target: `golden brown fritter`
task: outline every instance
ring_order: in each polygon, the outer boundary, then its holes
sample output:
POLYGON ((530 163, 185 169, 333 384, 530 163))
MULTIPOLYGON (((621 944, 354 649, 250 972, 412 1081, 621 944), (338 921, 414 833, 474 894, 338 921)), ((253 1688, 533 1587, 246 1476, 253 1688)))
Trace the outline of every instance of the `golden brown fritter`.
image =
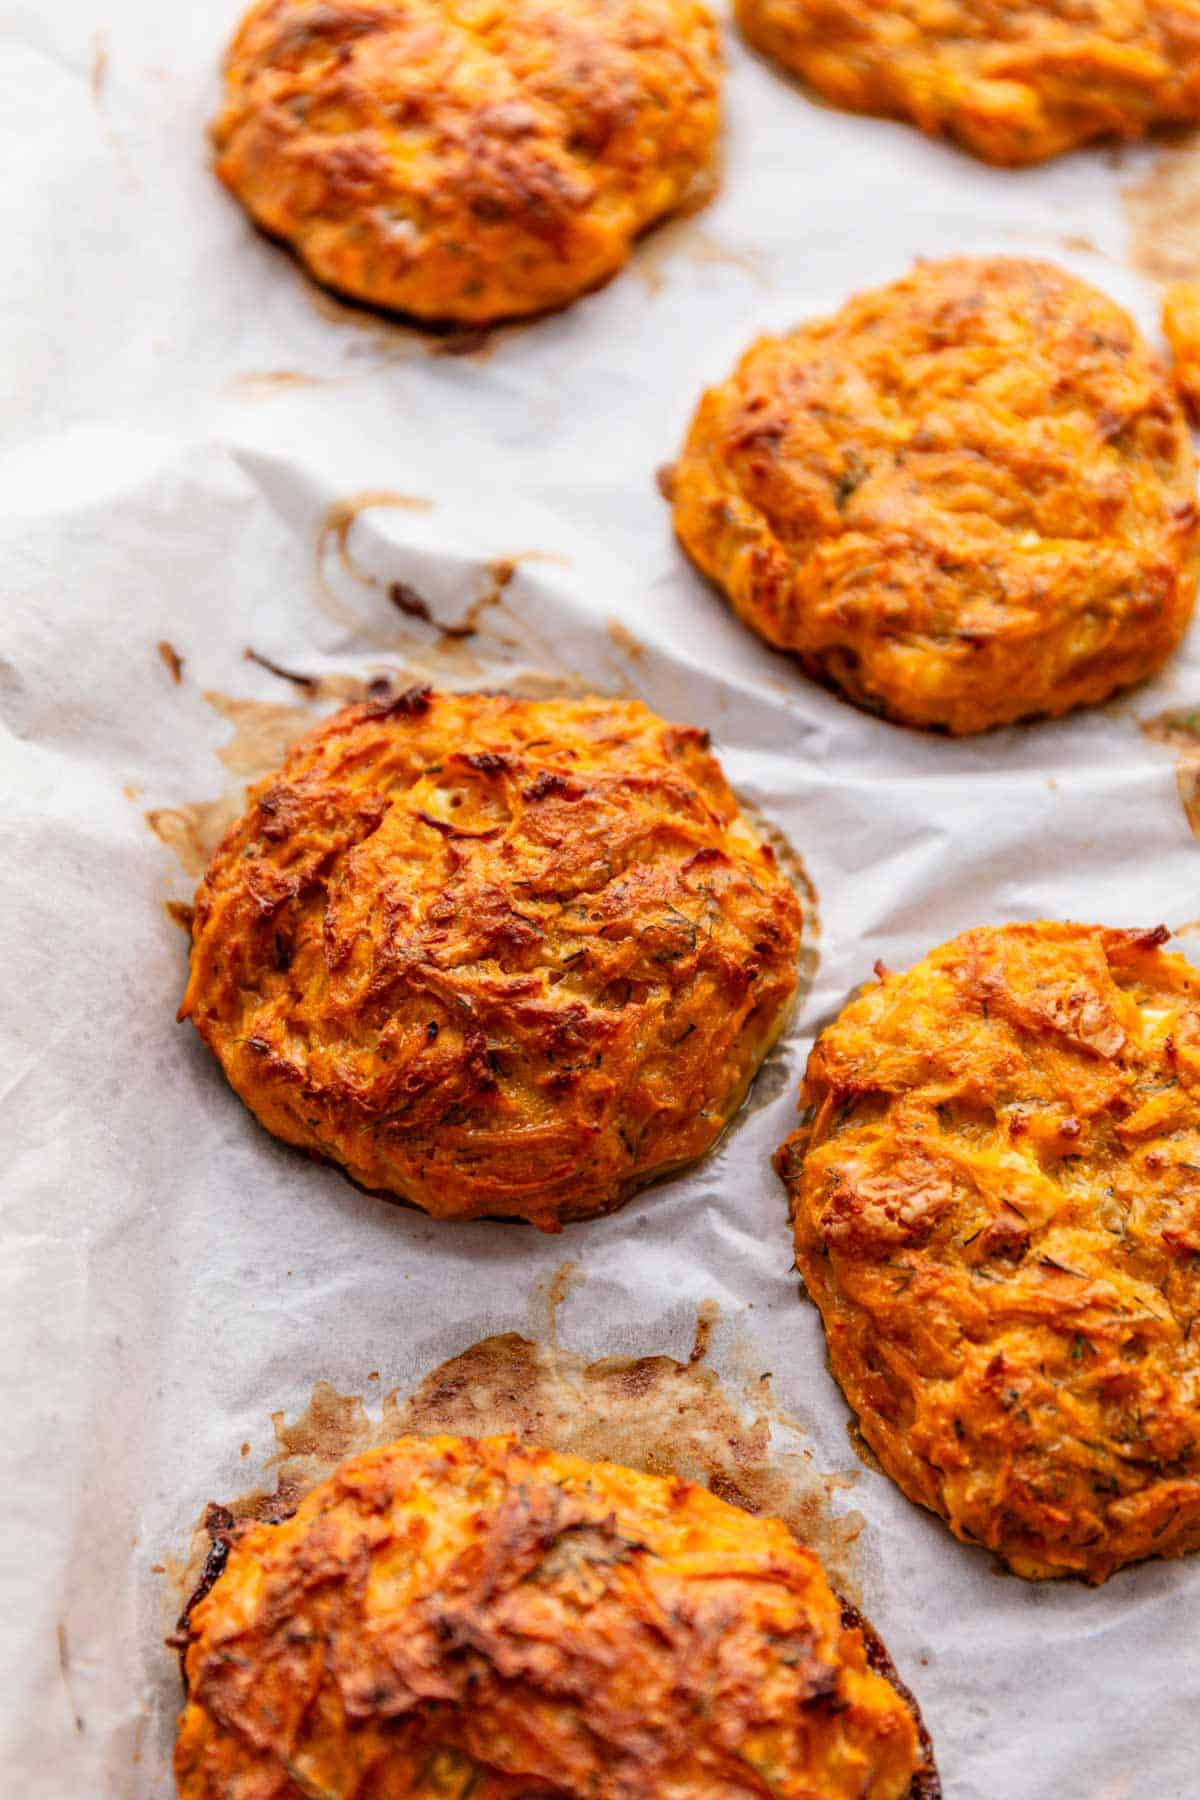
POLYGON ((415 691, 343 710, 293 747, 282 770, 253 789, 249 811, 225 838, 197 892, 190 977, 180 1016, 191 1018, 246 1103, 275 1135, 343 1165, 360 1185, 393 1193, 441 1217, 522 1216, 545 1229, 610 1208, 646 1182, 704 1153, 725 1127, 782 1024, 795 986, 801 907, 769 848, 746 823, 701 730, 664 723, 640 704, 599 699, 539 701, 415 691))
POLYGON ((1165 295, 1162 314, 1163 329, 1173 357, 1172 375, 1176 391, 1191 422, 1200 425, 1200 282, 1182 281, 1171 284, 1165 295))
POLYGON ((515 1800, 538 1793, 570 1800, 726 1800, 771 1794, 805 1800, 903 1800, 924 1761, 912 1712, 896 1689, 868 1666, 862 1633, 846 1625, 816 1557, 798 1545, 780 1521, 752 1517, 688 1483, 520 1446, 513 1438, 468 1439, 410 1437, 348 1461, 283 1523, 240 1529, 221 1575, 187 1617, 186 1702, 174 1761, 181 1800, 280 1800, 334 1794, 343 1800, 515 1800))
POLYGON ((909 1497, 944 1515, 958 1537, 986 1545, 1027 1578, 1077 1574, 1098 1583, 1126 1562, 1200 1547, 1200 971, 1159 947, 1168 935, 1041 922, 965 933, 901 976, 885 973, 817 1040, 800 1095, 809 1117, 776 1160, 790 1192, 798 1266, 824 1318, 832 1368, 880 1461, 909 1497))
POLYGON ((354 298, 433 321, 483 323, 558 306, 605 280, 623 265, 639 232, 710 190, 719 119, 719 55, 713 19, 700 0, 261 0, 249 10, 227 55, 225 104, 213 127, 218 174, 263 228, 292 245, 318 280, 354 298))
POLYGON ((987 161, 1009 165, 1033 164, 1103 135, 1134 140, 1155 124, 1200 120, 1200 0, 892 0, 735 0, 736 15, 747 37, 840 107, 911 120, 929 135, 952 137, 987 161))
POLYGON ((1194 605, 1197 567, 1195 460, 1186 424, 1166 376, 1128 315, 1099 292, 1048 264, 1004 257, 919 264, 907 278, 851 299, 838 314, 753 344, 729 379, 703 396, 673 480, 675 529, 691 557, 727 594, 738 614, 771 644, 795 652, 806 671, 860 705, 903 723, 964 733, 1095 702, 1155 671, 1178 644, 1194 605))

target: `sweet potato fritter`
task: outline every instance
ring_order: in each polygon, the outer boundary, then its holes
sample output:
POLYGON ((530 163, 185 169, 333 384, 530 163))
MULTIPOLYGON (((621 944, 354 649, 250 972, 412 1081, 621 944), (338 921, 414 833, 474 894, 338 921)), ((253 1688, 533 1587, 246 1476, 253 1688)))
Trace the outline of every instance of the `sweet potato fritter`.
POLYGON ((556 307, 604 281, 626 262, 636 235, 673 211, 707 197, 719 123, 719 52, 712 16, 698 0, 322 0, 261 0, 249 10, 227 55, 225 104, 213 127, 218 174, 264 229, 292 245, 318 280, 353 298, 432 321, 482 323, 556 307))
POLYGON ((745 822, 701 731, 665 723, 639 704, 600 699, 540 701, 413 690, 397 699, 347 708, 294 746, 282 770, 253 789, 249 811, 222 842, 197 893, 190 977, 180 1016, 191 1018, 247 1104, 278 1137, 342 1164, 360 1185, 393 1193, 441 1217, 519 1216, 545 1228, 611 1208, 647 1181, 703 1154, 723 1130, 782 1025, 795 984, 802 908, 770 849, 745 822))
POLYGON ((884 974, 817 1040, 800 1095, 809 1120, 780 1150, 776 1163, 789 1189, 798 1265, 824 1319, 832 1368, 882 1464, 909 1497, 944 1515, 958 1537, 988 1546, 1025 1578, 1076 1574, 1097 1583, 1136 1558, 1176 1555, 1200 1546, 1200 977, 1188 961, 1158 948, 1168 935, 1040 922, 965 933, 903 975, 884 974))
POLYGON ((287 1800, 309 1794, 360 1800, 512 1800, 542 1794, 564 1800, 731 1800, 771 1794, 805 1800, 904 1800, 924 1762, 914 1715, 896 1688, 869 1667, 861 1631, 846 1625, 816 1556, 798 1545, 780 1521, 753 1517, 687 1483, 525 1447, 512 1439, 408 1438, 350 1460, 308 1496, 290 1521, 240 1528, 218 1580, 187 1616, 186 1689, 175 1762, 181 1800, 287 1800))
POLYGON ((704 395, 673 478, 675 529, 694 562, 723 588, 741 617, 772 644, 795 652, 805 670, 860 705, 903 723, 961 734, 1092 703, 1154 672, 1177 646, 1192 612, 1198 571, 1195 460, 1185 420, 1164 371, 1127 315, 1101 293, 1048 264, 1004 257, 919 264, 907 278, 851 299, 838 314, 753 344, 729 379, 704 395))
POLYGON ((927 134, 951 137, 987 161, 1005 165, 1034 164, 1102 136, 1138 139, 1154 124, 1200 120, 1200 0, 898 0, 734 0, 738 20, 751 42, 805 79, 836 106, 910 120, 927 134))

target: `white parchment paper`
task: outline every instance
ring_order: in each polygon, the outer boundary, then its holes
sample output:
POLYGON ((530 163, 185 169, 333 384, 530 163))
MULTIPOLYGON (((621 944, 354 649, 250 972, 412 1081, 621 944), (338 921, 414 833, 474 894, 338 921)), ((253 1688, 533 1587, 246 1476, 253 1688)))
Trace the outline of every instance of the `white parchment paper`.
POLYGON ((1128 268, 1119 188, 1156 154, 1092 152, 1022 175, 991 171, 904 128, 824 110, 730 41, 726 185, 712 209, 649 240, 623 278, 557 317, 499 335, 479 356, 432 356, 421 337, 320 300, 283 253, 256 236, 208 171, 204 131, 236 5, 165 7, 145 0, 1 3, 0 526, 4 961, 0 1021, 6 1160, 0 1314, 6 1388, 0 1446, 0 1791, 27 1800, 167 1795, 177 1673, 162 1645, 162 1563, 181 1549, 204 1501, 245 1489, 270 1447, 269 1412, 302 1408, 318 1376, 352 1392, 406 1384, 486 1332, 526 1327, 532 1290, 568 1255, 587 1272, 559 1321, 565 1341, 586 1354, 686 1352, 700 1301, 721 1305, 715 1362, 735 1325, 809 1432, 818 1468, 857 1468, 865 1605, 922 1702, 951 1800, 1183 1800, 1200 1792, 1200 1562, 1142 1565, 1097 1591, 1005 1579, 853 1458, 814 1307, 798 1298, 781 1193, 767 1158, 793 1122, 794 1091, 813 1030, 881 958, 899 967, 968 925, 1043 915, 1174 926, 1200 914, 1200 849, 1187 830, 1169 752, 1145 739, 1138 719, 1200 699, 1200 635, 1153 688, 1074 720, 960 743, 902 733, 824 695, 746 633, 680 557, 653 473, 677 451, 694 400, 749 340, 902 272, 915 255, 977 250, 1050 255, 1105 287, 1155 330, 1156 295, 1128 268), (175 1025, 186 943, 163 906, 193 887, 142 816, 228 793, 231 722, 205 694, 297 705, 290 686, 243 659, 246 647, 310 675, 425 663, 438 678, 501 684, 521 666, 622 692, 711 728, 732 781, 792 838, 820 894, 820 970, 795 1030, 717 1154, 693 1172, 556 1241, 514 1225, 445 1226, 373 1199, 272 1143, 236 1100, 190 1030, 175 1025), (492 560, 529 553, 474 640, 446 663, 430 627, 400 617, 379 583, 409 581, 448 619, 487 592, 492 560), (315 547, 332 505, 368 490, 430 502, 365 507, 347 538, 359 575, 315 547), (185 659, 178 685, 154 647, 163 640, 185 659))

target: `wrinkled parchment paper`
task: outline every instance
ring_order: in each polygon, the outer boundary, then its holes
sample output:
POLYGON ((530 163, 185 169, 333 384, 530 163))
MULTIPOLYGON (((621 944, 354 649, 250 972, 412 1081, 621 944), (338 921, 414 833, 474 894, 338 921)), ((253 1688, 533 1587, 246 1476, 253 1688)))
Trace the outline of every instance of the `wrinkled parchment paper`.
POLYGON ((488 1332, 529 1329, 531 1300, 567 1256, 586 1273, 560 1310, 559 1331, 578 1355, 688 1353, 700 1304, 718 1304, 711 1359, 758 1362, 825 1473, 852 1472, 862 1601, 924 1705, 951 1800, 1181 1800, 1200 1791, 1200 1562, 1142 1565, 1095 1591, 1007 1579, 855 1458, 813 1307, 799 1297, 771 1151, 787 1131, 811 1033, 881 958, 898 967, 968 925, 1044 915, 1179 926, 1200 913, 1200 857, 1176 789, 1193 781, 1186 718, 1176 745, 1151 740, 1140 721, 1200 702, 1200 635, 1154 686, 1072 721, 957 743, 896 731, 824 695, 746 633, 676 552, 654 472, 676 452, 693 402, 748 340, 900 273, 915 255, 974 250, 1050 255, 1105 287, 1155 330, 1156 292, 1130 265, 1121 187, 1150 173, 1161 150, 1086 153, 1022 175, 991 171, 904 128, 824 110, 730 40, 725 188, 711 210, 653 236, 622 279, 555 318, 449 348, 326 299, 248 225, 209 173, 203 132, 235 7, 7 0, 0 10, 3 407, 0 411, 3 985, 4 1189, 0 1788, 25 1800, 167 1795, 177 1670, 161 1644, 171 1568, 205 1502, 252 1486, 271 1447, 270 1412, 301 1412, 318 1377, 349 1393, 402 1388, 488 1332), (709 725, 733 782, 793 841, 819 894, 819 968, 794 1029, 716 1154, 696 1170, 557 1240, 515 1225, 444 1226, 371 1198, 271 1142, 234 1098, 190 1030, 174 1024, 187 942, 164 908, 194 887, 164 835, 192 863, 259 758, 339 689, 397 667, 464 684, 557 681, 638 694, 665 714, 709 725), (447 639, 388 599, 391 582, 409 583, 441 623, 473 619, 476 635, 447 639), (310 679, 306 687, 244 659, 246 649, 310 679))

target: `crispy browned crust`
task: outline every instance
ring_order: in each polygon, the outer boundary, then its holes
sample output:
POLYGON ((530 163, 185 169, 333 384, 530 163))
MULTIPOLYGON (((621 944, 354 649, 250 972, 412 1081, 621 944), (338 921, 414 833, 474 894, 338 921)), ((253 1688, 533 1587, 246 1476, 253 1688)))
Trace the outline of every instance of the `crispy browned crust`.
POLYGON ((1164 371, 1125 312, 1088 285, 1043 262, 963 258, 919 265, 900 282, 852 298, 838 314, 753 344, 729 379, 704 395, 673 478, 674 522, 683 546, 751 627, 855 703, 906 724, 965 733, 1097 702, 1154 672, 1177 646, 1194 608, 1197 559, 1195 461, 1187 426, 1164 371))
POLYGON ((1200 0, 921 0, 734 0, 740 26, 752 43, 804 78, 833 103, 857 111, 908 119, 930 135, 951 137, 987 161, 1007 165, 1034 164, 1098 137, 1139 138, 1154 124, 1200 120, 1200 0))
POLYGON ((541 1792, 565 1800, 652 1800, 685 1792, 696 1800, 773 1795, 834 1800, 934 1800, 938 1786, 914 1704, 898 1682, 871 1666, 887 1659, 872 1632, 830 1591, 819 1562, 776 1520, 754 1518, 690 1484, 521 1446, 511 1438, 472 1439, 411 1437, 351 1459, 306 1497, 290 1520, 220 1532, 225 1558, 184 1618, 186 1699, 174 1761, 181 1800, 292 1800, 301 1795, 511 1800, 541 1792))
POLYGON ((861 1636, 868 1666, 890 1684, 906 1705, 917 1729, 920 1760, 905 1800, 943 1800, 943 1790, 934 1755, 932 1741, 914 1694, 900 1676, 888 1649, 874 1628, 857 1607, 843 1597, 838 1595, 841 1620, 844 1629, 857 1632, 861 1636))
POLYGON ((710 188, 719 117, 719 55, 713 17, 698 0, 504 0, 503 4, 441 0, 261 0, 247 14, 227 54, 225 104, 213 127, 218 174, 264 229, 292 245, 319 280, 354 298, 433 321, 479 324, 558 306, 608 278, 626 261, 637 234, 710 188))
POLYGON ((957 1535, 997 1551, 1020 1576, 1079 1575, 1095 1583, 1137 1558, 1176 1555, 1200 1546, 1200 1033, 1200 971, 1159 947, 1167 934, 1041 923, 967 932, 903 975, 884 974, 817 1040, 801 1093, 809 1118, 776 1157, 790 1197, 798 1267, 824 1318, 831 1364, 877 1457, 909 1497, 944 1515, 957 1535))
POLYGON ((296 744, 282 769, 252 790, 250 809, 223 841, 197 893, 190 978, 179 1016, 190 1017, 248 1106, 280 1138, 339 1163, 365 1188, 395 1194, 441 1217, 520 1216, 546 1229, 609 1209, 640 1186, 704 1153, 724 1128, 783 1023, 795 983, 802 908, 771 851, 744 820, 701 731, 665 723, 637 702, 544 700, 412 690, 398 699, 347 708, 296 744))

